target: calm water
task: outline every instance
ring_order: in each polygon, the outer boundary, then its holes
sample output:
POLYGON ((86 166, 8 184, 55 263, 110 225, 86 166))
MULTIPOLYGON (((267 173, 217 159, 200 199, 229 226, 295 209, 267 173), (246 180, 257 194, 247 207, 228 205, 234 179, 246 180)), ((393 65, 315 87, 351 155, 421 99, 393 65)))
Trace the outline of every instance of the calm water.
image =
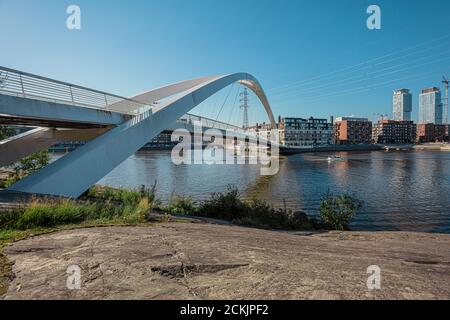
POLYGON ((117 187, 137 187, 141 185, 152 185, 156 180, 159 197, 164 201, 168 200, 171 194, 190 196, 195 200, 205 199, 213 192, 224 191, 229 184, 237 186, 245 197, 258 197, 266 200, 276 206, 283 207, 283 200, 290 209, 303 210, 311 215, 317 214, 321 196, 328 190, 339 193, 346 192, 364 201, 363 208, 352 224, 352 228, 358 230, 406 230, 450 233, 450 153, 429 151, 393 152, 379 151, 375 152, 341 153, 342 161, 328 162, 326 154, 314 154, 290 156, 281 160, 280 171, 276 176, 268 177, 260 176, 259 167, 246 165, 188 165, 176 166, 170 161, 170 151, 144 151, 134 155, 103 179, 100 183, 117 187))

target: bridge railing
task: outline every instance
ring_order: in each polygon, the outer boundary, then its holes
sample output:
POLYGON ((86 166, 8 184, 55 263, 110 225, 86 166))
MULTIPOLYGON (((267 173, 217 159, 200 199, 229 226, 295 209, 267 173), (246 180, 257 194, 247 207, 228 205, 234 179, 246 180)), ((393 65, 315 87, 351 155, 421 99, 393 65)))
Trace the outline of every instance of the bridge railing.
POLYGON ((191 124, 195 122, 199 122, 201 123, 203 127, 212 128, 223 130, 231 130, 243 133, 247 133, 244 129, 234 125, 228 124, 227 123, 211 119, 188 113, 181 118, 180 117, 179 121, 184 122, 191 124))
POLYGON ((20 71, 0 66, 0 94, 14 95, 15 96, 65 104, 108 111, 115 111, 120 113, 133 114, 137 114, 139 109, 147 106, 140 102, 116 95, 67 83, 20 71))

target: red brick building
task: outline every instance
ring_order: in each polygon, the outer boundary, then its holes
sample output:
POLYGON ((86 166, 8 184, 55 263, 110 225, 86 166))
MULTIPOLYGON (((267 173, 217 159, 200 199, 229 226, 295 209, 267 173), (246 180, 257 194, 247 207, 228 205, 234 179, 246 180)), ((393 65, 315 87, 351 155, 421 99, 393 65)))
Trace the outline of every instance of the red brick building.
POLYGON ((343 117, 341 118, 336 118, 334 125, 334 140, 335 144, 344 144, 371 143, 372 135, 372 123, 366 118, 361 118, 343 117))
POLYGON ((447 134, 447 126, 445 125, 441 125, 429 123, 427 124, 418 124, 417 127, 417 142, 420 143, 443 142, 447 140, 446 138, 447 134))

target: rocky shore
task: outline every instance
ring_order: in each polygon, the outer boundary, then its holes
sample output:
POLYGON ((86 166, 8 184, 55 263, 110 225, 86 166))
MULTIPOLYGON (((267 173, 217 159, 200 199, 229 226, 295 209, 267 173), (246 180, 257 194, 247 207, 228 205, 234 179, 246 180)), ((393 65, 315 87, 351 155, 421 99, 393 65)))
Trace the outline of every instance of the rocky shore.
POLYGON ((9 299, 450 299, 450 235, 395 232, 362 232, 294 233, 267 231, 247 228, 199 223, 167 223, 138 227, 108 227, 70 230, 34 237, 14 243, 5 249, 5 254, 13 263, 14 278, 4 298, 9 299), (367 286, 367 267, 375 264, 381 268, 381 290, 369 290, 367 286), (71 290, 67 289, 67 268, 73 265, 79 266, 81 273, 81 290, 71 290))

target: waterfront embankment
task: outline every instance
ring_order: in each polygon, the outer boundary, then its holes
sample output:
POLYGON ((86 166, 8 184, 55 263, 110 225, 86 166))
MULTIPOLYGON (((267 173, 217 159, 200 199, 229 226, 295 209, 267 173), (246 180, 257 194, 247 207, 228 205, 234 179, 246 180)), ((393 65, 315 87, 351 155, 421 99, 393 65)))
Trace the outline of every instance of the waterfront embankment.
POLYGON ((415 150, 432 151, 450 151, 450 144, 446 143, 425 143, 427 144, 423 144, 415 145, 414 148, 415 150))
POLYGON ((280 155, 288 155, 308 153, 319 153, 342 152, 346 152, 369 151, 376 151, 384 149, 384 145, 376 144, 350 144, 346 145, 332 145, 309 147, 280 147, 280 155))
POLYGON ((450 235, 394 232, 279 232, 203 223, 163 223, 139 227, 108 227, 70 230, 38 236, 16 242, 5 248, 6 257, 13 262, 14 278, 5 297, 7 299, 450 299, 450 239, 450 235), (81 290, 71 290, 67 288, 67 268, 73 264, 81 268, 81 290), (374 265, 381 270, 381 286, 379 290, 369 290, 367 286, 367 268, 374 265))

